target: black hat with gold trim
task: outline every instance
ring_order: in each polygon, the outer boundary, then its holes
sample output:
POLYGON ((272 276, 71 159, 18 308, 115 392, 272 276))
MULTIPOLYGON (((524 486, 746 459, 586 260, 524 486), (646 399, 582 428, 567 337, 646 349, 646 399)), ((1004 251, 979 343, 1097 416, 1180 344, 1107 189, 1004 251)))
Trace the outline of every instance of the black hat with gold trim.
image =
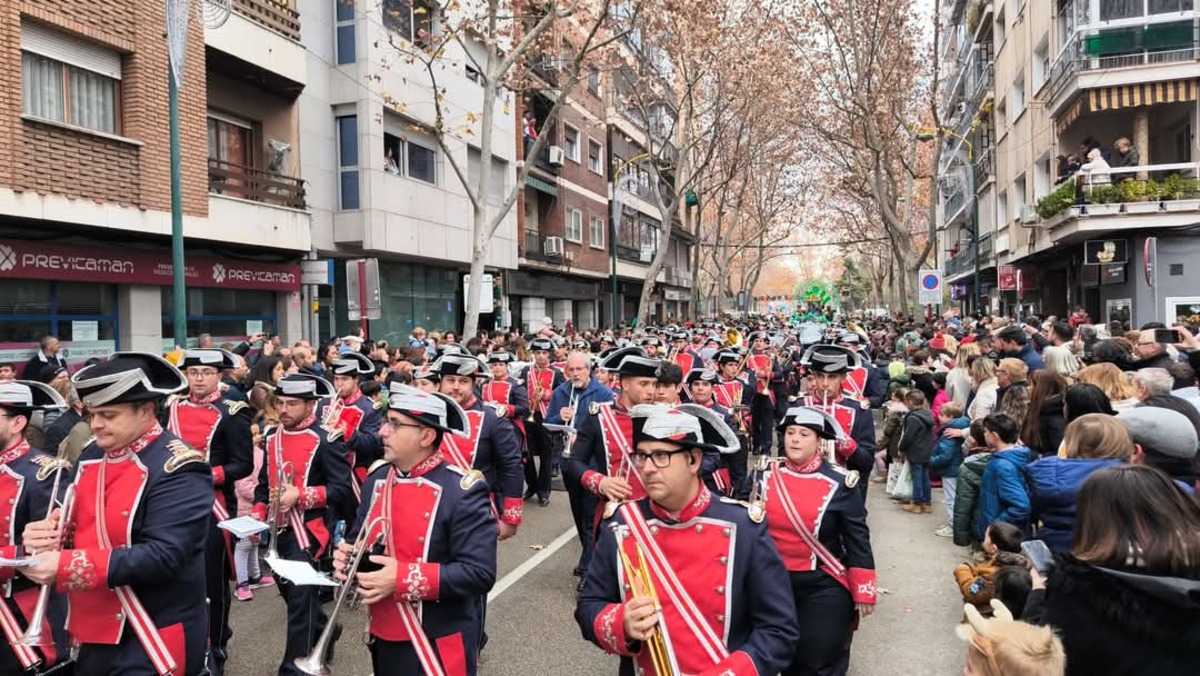
POLYGON ((312 401, 334 396, 335 390, 330 382, 321 377, 309 374, 298 373, 287 375, 277 382, 274 393, 277 397, 299 399, 307 401, 312 401))
POLYGON ((633 436, 635 445, 643 441, 661 441, 675 444, 685 447, 728 454, 740 451, 740 443, 735 433, 720 416, 704 406, 689 403, 671 407, 659 404, 643 404, 632 407, 630 411, 633 423, 633 436))
POLYGON ((419 424, 462 437, 469 436, 469 424, 465 411, 451 397, 435 392, 426 392, 414 387, 394 382, 389 388, 388 408, 411 418, 419 424))
POLYGON ((180 370, 160 356, 148 353, 132 352, 115 352, 105 361, 86 367, 75 374, 72 380, 81 399, 89 408, 124 403, 132 403, 160 399, 187 388, 188 384, 186 378, 180 370))

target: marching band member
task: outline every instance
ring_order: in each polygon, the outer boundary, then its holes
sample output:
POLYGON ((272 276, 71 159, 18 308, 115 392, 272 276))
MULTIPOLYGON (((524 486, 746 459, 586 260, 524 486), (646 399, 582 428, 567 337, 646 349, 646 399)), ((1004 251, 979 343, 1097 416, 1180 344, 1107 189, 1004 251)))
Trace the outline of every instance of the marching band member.
POLYGON ((537 496, 540 504, 547 505, 550 499, 554 446, 550 436, 541 424, 548 413, 548 407, 554 391, 565 381, 562 371, 550 364, 551 353, 555 348, 551 340, 544 338, 537 338, 530 342, 530 349, 535 362, 525 368, 522 378, 527 386, 527 397, 533 420, 526 423, 527 459, 524 465, 524 478, 527 489, 523 495, 526 499, 537 496))
MULTIPOLYGON (((699 368, 695 368, 685 376, 685 389, 691 402, 713 411, 732 429, 736 429, 736 424, 730 411, 716 402, 715 395, 715 386, 719 378, 715 371, 699 368)), ((721 466, 723 462, 721 456, 716 455, 717 464, 706 471, 702 466, 701 477, 709 489, 731 498, 734 492, 728 469, 721 466)))
POLYGON ((602 525, 595 554, 576 608, 575 617, 585 638, 621 658, 620 673, 726 675, 776 674, 787 665, 801 638, 791 597, 777 593, 777 584, 786 574, 783 562, 764 525, 751 520, 744 505, 724 499, 715 499, 697 476, 704 451, 734 449, 740 444, 731 430, 714 414, 694 406, 670 409, 658 406, 638 406, 633 410, 635 448, 629 457, 648 493, 644 499, 623 503, 602 525))
POLYGON ((858 333, 846 329, 840 335, 836 344, 858 353, 859 365, 848 373, 843 384, 843 391, 848 397, 861 401, 866 401, 871 408, 878 408, 882 406, 887 394, 888 380, 887 375, 871 362, 867 344, 858 333))
POLYGON ((336 399, 325 406, 321 414, 325 428, 339 431, 349 451, 348 460, 354 474, 353 487, 356 493, 366 475, 366 471, 380 456, 382 445, 379 432, 384 418, 374 401, 362 395, 360 384, 361 378, 374 376, 376 370, 373 362, 361 353, 347 351, 333 361, 330 369, 332 377, 331 381, 336 393, 336 399))
POLYGON ((513 354, 503 350, 496 350, 486 357, 492 378, 481 387, 481 397, 486 404, 493 407, 499 417, 507 419, 517 431, 521 438, 525 438, 525 420, 530 412, 526 389, 519 386, 521 382, 509 375, 509 364, 516 360, 513 354))
POLYGON ((227 645, 232 633, 229 624, 231 593, 229 581, 233 575, 233 544, 229 533, 217 527, 217 523, 231 518, 230 507, 236 517, 235 483, 253 472, 253 455, 249 405, 244 401, 232 400, 219 388, 222 370, 236 368, 238 357, 224 349, 186 349, 179 364, 187 379, 189 391, 169 397, 162 416, 169 431, 203 454, 212 469, 215 492, 211 523, 205 550, 205 568, 209 613, 210 670, 215 675, 221 674, 227 657, 227 645))
MULTIPOLYGON (((849 469, 859 472, 860 478, 867 479, 873 466, 873 457, 876 450, 874 423, 871 412, 863 402, 844 396, 843 390, 845 375, 858 366, 858 354, 849 349, 835 345, 817 344, 806 350, 801 360, 808 377, 809 393, 800 399, 802 405, 821 409, 836 419, 843 431, 843 439, 836 444, 835 450, 838 461, 849 469)), ((865 500, 868 481, 863 480, 858 483, 860 495, 865 500)))
POLYGON ((454 436, 444 437, 441 452, 449 462, 465 470, 475 469, 481 472, 486 480, 492 494, 499 520, 499 538, 505 540, 515 535, 522 520, 523 502, 521 495, 520 453, 519 440, 513 426, 498 416, 493 408, 485 405, 475 392, 476 379, 483 376, 483 364, 475 356, 448 354, 433 363, 432 368, 440 377, 440 393, 447 395, 466 411, 470 426, 468 436, 461 438, 454 436))
POLYGON ((50 518, 27 524, 23 540, 26 551, 35 555, 36 563, 19 571, 36 584, 51 584, 68 599, 69 609, 66 630, 78 647, 74 674, 81 676, 98 676, 118 673, 193 676, 203 671, 207 634, 204 557, 214 499, 212 473, 202 454, 159 425, 156 409, 165 397, 188 386, 185 377, 167 361, 152 354, 116 353, 108 360, 83 369, 73 377, 77 391, 92 413, 90 424, 95 439, 79 456, 70 509, 54 511, 50 518))
MULTIPOLYGON (((568 356, 566 374, 568 381, 555 390, 546 420, 550 424, 569 425, 576 429, 593 404, 607 403, 613 401, 613 393, 592 375, 590 367, 591 356, 582 352, 574 352, 568 356)), ((592 521, 596 506, 596 497, 582 487, 579 477, 564 471, 563 478, 578 536, 582 545, 580 559, 573 573, 580 578, 578 585, 582 585, 582 576, 591 555, 593 540, 591 536, 592 521)), ((570 463, 570 456, 564 448, 563 463, 570 463)), ((570 441, 569 447, 573 453, 577 439, 570 441)))
POLYGON ((717 365, 719 378, 714 387, 714 395, 717 403, 729 410, 737 423, 733 428, 738 431, 743 443, 741 449, 736 453, 722 457, 728 471, 730 484, 735 493, 742 490, 747 474, 747 462, 751 440, 747 437, 754 428, 751 414, 756 382, 755 376, 751 372, 738 373, 738 365, 741 361, 741 356, 734 350, 722 350, 713 357, 717 365))
POLYGON ((425 392, 437 392, 440 388, 440 377, 438 373, 434 372, 430 364, 425 364, 414 368, 413 373, 413 386, 425 392))
POLYGON ((551 366, 561 372, 565 370, 566 362, 569 346, 567 339, 560 336, 550 339, 553 346, 553 354, 551 366))
MULTIPOLYGON (((496 578, 497 526, 491 508, 487 484, 478 471, 453 465, 439 450, 446 435, 469 436, 468 414, 450 397, 401 385, 390 387, 388 416, 382 429, 384 463, 367 478, 355 526, 348 533, 352 542, 363 528, 370 528, 363 542, 372 543, 382 537, 382 555, 367 550, 368 560, 361 563, 356 579, 361 600, 370 607, 369 648, 375 674, 445 674, 449 676, 474 676, 476 670, 483 620, 477 600, 491 590, 496 578)), ((343 542, 336 551, 334 564, 338 578, 344 580, 347 563, 353 555, 351 544, 343 542)))
POLYGON ((754 386, 751 390, 753 394, 751 402, 751 438, 753 453, 767 455, 771 454, 777 396, 776 385, 783 383, 783 371, 776 361, 767 351, 769 340, 767 332, 762 330, 750 333, 748 337, 751 352, 745 363, 746 370, 753 374, 754 386))
MULTIPOLYGON (((336 396, 331 383, 319 377, 302 374, 284 376, 277 384, 274 393, 278 401, 280 426, 264 434, 264 458, 255 490, 252 516, 261 521, 267 521, 270 503, 278 501, 282 524, 279 528, 277 548, 282 559, 315 564, 329 544, 330 536, 326 524, 327 509, 339 514, 354 514, 354 496, 347 448, 340 429, 331 429, 323 425, 317 415, 318 401, 325 397, 336 396)), ((284 676, 300 674, 292 661, 308 654, 328 619, 319 602, 319 587, 298 586, 276 576, 280 593, 287 607, 287 636, 283 659, 278 673, 284 676)))
POLYGON ((872 613, 876 599, 876 576, 864 506, 854 487, 859 477, 829 463, 820 453, 821 440, 839 440, 843 435, 840 424, 830 415, 816 408, 796 407, 788 410, 778 429, 784 439, 785 458, 757 476, 758 486, 752 491, 751 516, 761 521, 765 513, 768 527, 788 571, 803 639, 797 643, 797 653, 790 666, 782 672, 784 676, 845 674, 848 668, 852 633, 859 619, 872 613))
MULTIPOLYGON (((684 403, 681 399, 681 394, 684 389, 683 380, 683 374, 676 363, 664 363, 658 370, 654 403, 670 407, 674 407, 684 403)), ((700 477, 710 489, 715 484, 714 475, 721 467, 721 458, 719 453, 713 452, 706 452, 701 463, 700 477)))
POLYGON ((638 341, 638 345, 643 349, 648 357, 653 358, 661 358, 660 353, 663 347, 663 341, 656 335, 650 332, 650 335, 645 336, 638 341))
POLYGON ((692 369, 702 366, 702 361, 699 354, 689 346, 689 333, 685 330, 682 331, 676 331, 670 336, 674 353, 673 360, 675 364, 679 366, 683 374, 688 374, 692 369))
MULTIPOLYGON (((70 475, 71 464, 32 447, 25 438, 33 412, 66 408, 66 403, 54 389, 40 382, 12 380, 0 382, 0 510, 8 527, 0 531, 0 557, 16 558, 22 546, 22 537, 26 524, 49 514, 52 504, 59 501, 70 475)), ((3 584, 3 601, 0 605, 0 627, 6 640, 0 652, 0 674, 32 673, 34 668, 47 669, 67 659, 65 635, 58 633, 65 621, 65 607, 60 603, 52 604, 41 629, 43 637, 53 638, 47 645, 35 647, 15 645, 27 630, 40 590, 25 577, 15 575, 15 568, 0 568, 0 580, 3 584)))

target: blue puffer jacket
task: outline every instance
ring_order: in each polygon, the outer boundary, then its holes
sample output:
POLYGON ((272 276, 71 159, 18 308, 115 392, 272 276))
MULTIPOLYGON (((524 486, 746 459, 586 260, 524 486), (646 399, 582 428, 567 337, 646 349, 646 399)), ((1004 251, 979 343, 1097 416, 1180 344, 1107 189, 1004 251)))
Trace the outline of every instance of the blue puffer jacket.
MULTIPOLYGON (((939 435, 936 448, 930 462, 931 469, 943 478, 958 478, 959 469, 963 461, 962 446, 963 438, 952 438, 939 435)), ((943 427, 942 432, 946 429, 968 429, 970 425, 970 419, 964 416, 952 420, 943 427)))
POLYGON ((1017 446, 1006 450, 994 453, 984 472, 980 489, 978 511, 979 516, 976 527, 978 540, 982 541, 988 525, 998 520, 1013 524, 1028 533, 1030 525, 1030 502, 1023 469, 1031 461, 1032 452, 1024 446, 1017 446))
POLYGON ((1044 542, 1055 553, 1071 551, 1073 526, 1075 520, 1077 496, 1082 485, 1089 475, 1098 470, 1123 464, 1120 460, 1104 459, 1065 459, 1054 456, 1048 456, 1028 464, 1025 469, 1030 495, 1032 524, 1037 525, 1036 537, 1044 542))

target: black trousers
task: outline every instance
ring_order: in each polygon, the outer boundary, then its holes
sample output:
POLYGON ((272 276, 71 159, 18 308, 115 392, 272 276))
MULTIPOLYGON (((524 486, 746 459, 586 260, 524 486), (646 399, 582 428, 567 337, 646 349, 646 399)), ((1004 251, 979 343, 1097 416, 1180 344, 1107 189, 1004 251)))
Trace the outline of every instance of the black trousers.
POLYGON ((210 655, 210 667, 216 675, 223 674, 223 666, 227 658, 227 645, 232 633, 229 623, 229 617, 231 602, 231 591, 229 581, 232 575, 230 556, 224 536, 225 531, 216 527, 214 518, 210 528, 205 550, 206 593, 209 603, 208 611, 210 655))
POLYGON ((585 573, 593 551, 595 537, 593 531, 594 516, 598 503, 597 498, 583 487, 579 478, 564 472, 563 479, 568 498, 573 519, 581 545, 581 551, 577 567, 578 570, 585 573))
POLYGON ((847 673, 853 634, 852 626, 855 616, 855 605, 848 590, 824 571, 790 573, 791 583, 801 634, 792 663, 782 672, 781 676, 840 676, 847 673))
POLYGON ((749 450, 744 443, 736 453, 722 455, 722 463, 728 470, 730 485, 735 499, 744 499, 750 490, 747 484, 749 450))
MULTIPOLYGON (((328 619, 319 602, 319 586, 296 586, 282 578, 277 578, 277 586, 287 608, 287 629, 284 655, 278 671, 279 676, 302 676, 302 672, 295 667, 293 659, 307 656, 326 625, 328 619)), ((315 565, 315 561, 308 552, 300 548, 292 531, 281 532, 278 549, 281 557, 293 561, 300 561, 315 565)))
POLYGON ((527 490, 536 492, 539 497, 547 499, 550 497, 554 446, 551 436, 540 423, 527 423, 526 427, 528 451, 524 465, 524 473, 527 490), (535 457, 538 462, 534 463, 535 457))
POLYGON ((752 425, 751 432, 754 452, 758 454, 769 454, 771 450, 775 424, 775 407, 766 395, 755 395, 751 408, 752 418, 752 425))

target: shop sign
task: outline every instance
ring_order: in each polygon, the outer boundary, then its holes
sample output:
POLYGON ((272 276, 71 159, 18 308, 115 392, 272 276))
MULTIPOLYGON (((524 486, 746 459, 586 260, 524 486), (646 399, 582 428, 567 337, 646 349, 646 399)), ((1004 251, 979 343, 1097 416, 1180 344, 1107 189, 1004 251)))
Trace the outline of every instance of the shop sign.
MULTIPOLYGON (((17 240, 6 240, 0 244, 0 278, 41 279, 98 283, 168 285, 173 284, 173 268, 169 251, 155 251, 67 246, 17 240)), ((260 262, 187 254, 185 262, 185 285, 192 287, 286 291, 298 291, 300 287, 300 265, 260 262)))
POLYGON ((1122 239, 1112 240, 1089 240, 1084 243, 1085 255, 1085 264, 1102 265, 1124 263, 1128 262, 1128 240, 1122 239))
POLYGON ((663 290, 665 300, 670 301, 684 301, 688 300, 688 294, 686 291, 677 289, 668 289, 663 290))
POLYGON ((999 266, 998 271, 998 290, 1003 291, 1015 291, 1017 287, 1016 271, 1014 266, 999 266))

